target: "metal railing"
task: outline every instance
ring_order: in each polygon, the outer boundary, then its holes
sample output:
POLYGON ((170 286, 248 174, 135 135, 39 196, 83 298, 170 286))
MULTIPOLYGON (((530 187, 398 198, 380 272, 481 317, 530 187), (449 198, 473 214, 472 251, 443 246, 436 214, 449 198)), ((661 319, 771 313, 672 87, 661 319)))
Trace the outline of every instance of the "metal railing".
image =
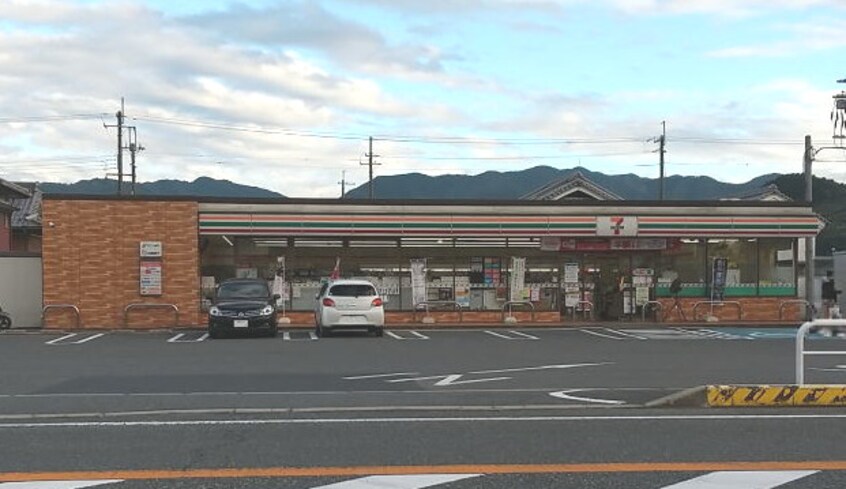
POLYGON ((720 307, 728 305, 736 306, 738 314, 737 320, 742 320, 743 312, 743 307, 741 303, 736 301, 701 301, 695 303, 693 307, 693 311, 692 318, 694 321, 699 319, 697 315, 697 310, 699 306, 706 305, 716 306, 720 307))
POLYGON ((132 309, 143 308, 169 308, 174 312, 175 320, 174 326, 179 326, 179 315, 180 317, 179 308, 175 304, 165 303, 131 303, 124 308, 123 321, 123 327, 128 327, 128 317, 129 313, 132 309))
POLYGON ((413 313, 413 321, 416 322, 418 310, 422 307, 425 311, 425 317, 429 316, 430 309, 432 306, 436 307, 449 305, 453 306, 455 311, 459 312, 459 322, 463 322, 463 306, 459 303, 455 301, 423 301, 415 305, 413 313))
POLYGON ((797 332, 795 351, 795 368, 796 384, 800 385, 804 385, 804 358, 806 355, 815 356, 821 356, 825 355, 830 356, 846 356, 846 351, 805 351, 805 337, 814 327, 846 327, 846 320, 842 319, 818 319, 803 323, 797 332))
POLYGON ((501 316, 501 320, 504 321, 506 316, 505 317, 506 305, 508 309, 508 316, 512 318, 512 306, 517 305, 525 305, 530 307, 531 321, 534 322, 535 320, 535 307, 533 303, 529 301, 508 301, 503 304, 502 309, 501 316))
POLYGON ((804 305, 806 313, 806 321, 813 321, 816 317, 816 309, 811 303, 806 300, 802 299, 793 299, 789 300, 785 300, 780 303, 779 310, 779 320, 783 320, 783 315, 785 307, 797 304, 804 305))
POLYGON ((594 306, 592 302, 584 300, 581 300, 576 303, 576 306, 571 306, 569 307, 571 314, 571 320, 575 321, 576 312, 580 305, 582 306, 580 311, 585 315, 589 314, 590 319, 593 319, 594 306))
POLYGON ((661 321, 663 313, 663 303, 659 301, 649 300, 651 301, 647 301, 641 306, 642 320, 644 323, 646 320, 647 310, 651 308, 657 308, 658 313, 657 318, 658 321, 661 321))
POLYGON ((79 309, 76 305, 70 304, 47 304, 42 308, 41 321, 41 327, 44 327, 47 312, 52 309, 69 309, 74 311, 76 322, 76 329, 81 329, 81 317, 79 309))

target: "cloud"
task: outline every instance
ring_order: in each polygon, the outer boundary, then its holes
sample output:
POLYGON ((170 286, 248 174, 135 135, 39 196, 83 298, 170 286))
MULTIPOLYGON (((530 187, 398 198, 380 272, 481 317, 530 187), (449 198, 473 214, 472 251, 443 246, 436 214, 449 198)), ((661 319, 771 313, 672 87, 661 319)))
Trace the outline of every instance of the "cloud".
POLYGON ((189 24, 213 33, 229 42, 251 43, 269 47, 295 47, 314 50, 323 54, 346 69, 361 72, 403 75, 426 74, 431 75, 445 72, 443 62, 447 59, 460 59, 457 54, 445 53, 435 46, 423 43, 392 44, 380 33, 362 23, 346 19, 328 11, 316 2, 289 1, 266 8, 256 8, 241 4, 232 5, 225 10, 188 17, 183 19, 189 24))
POLYGON ((138 155, 141 180, 176 177, 190 179, 204 175, 221 176, 299 196, 335 196, 334 183, 342 168, 360 169, 354 160, 360 154, 358 141, 339 141, 272 134, 233 132, 186 126, 155 124, 133 116, 202 120, 224 125, 254 128, 288 128, 308 132, 356 132, 349 127, 396 125, 410 128, 464 117, 458 109, 442 104, 400 99, 386 92, 378 78, 345 74, 342 70, 322 67, 318 57, 292 46, 234 43, 199 26, 134 3, 73 4, 61 1, 16 1, 0 3, 0 17, 5 21, 0 33, 0 99, 6 118, 54 114, 101 113, 103 118, 64 122, 3 124, 0 136, 0 159, 5 178, 64 181, 103 176, 107 167, 114 173, 115 132, 102 128, 104 123, 113 124, 121 95, 127 99, 127 123, 138 127, 139 140, 148 150, 138 155))
POLYGON ((754 44, 728 47, 710 51, 705 55, 716 58, 763 57, 782 57, 804 55, 819 51, 830 50, 846 46, 846 38, 842 35, 846 30, 846 21, 840 20, 826 20, 815 23, 798 23, 790 25, 779 25, 774 30, 789 37, 787 39, 761 44, 754 44))

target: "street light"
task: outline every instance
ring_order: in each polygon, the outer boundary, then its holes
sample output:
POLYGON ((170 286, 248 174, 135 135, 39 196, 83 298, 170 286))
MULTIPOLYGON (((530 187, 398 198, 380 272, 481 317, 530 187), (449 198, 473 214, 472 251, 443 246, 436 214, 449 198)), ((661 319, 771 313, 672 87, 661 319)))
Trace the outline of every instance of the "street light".
MULTIPOLYGON (((833 95, 834 103, 831 115, 831 119, 833 123, 833 137, 834 145, 817 148, 813 147, 810 134, 805 136, 805 149, 803 157, 805 184, 805 201, 812 206, 813 194, 813 185, 812 167, 817 154, 826 150, 844 150, 843 142, 846 138, 846 91, 833 95)), ((807 237, 805 241, 805 291, 806 299, 812 306, 814 303, 814 277, 815 273, 814 256, 814 237, 807 237)), ((840 79, 837 83, 846 83, 846 79, 840 79)))

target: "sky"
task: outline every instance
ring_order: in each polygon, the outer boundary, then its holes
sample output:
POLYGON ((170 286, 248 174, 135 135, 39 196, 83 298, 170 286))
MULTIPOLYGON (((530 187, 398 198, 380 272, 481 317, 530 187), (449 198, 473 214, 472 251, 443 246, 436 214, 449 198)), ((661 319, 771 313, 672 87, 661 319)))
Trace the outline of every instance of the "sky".
MULTIPOLYGON (((846 0, 346 0, 342 1, 0 0, 0 178, 16 181, 73 181, 116 174, 116 115, 124 98, 127 125, 136 128, 138 180, 217 178, 263 187, 294 197, 338 197, 343 174, 348 188, 367 183, 368 138, 372 137, 376 176, 417 172, 431 175, 515 171, 540 165, 655 177, 659 174, 656 138, 666 122, 666 175, 705 175, 736 184, 766 173, 801 173, 804 135, 811 135, 816 148, 832 145, 831 98, 845 88, 846 63, 846 0)), ((814 173, 846 183, 846 151, 820 151, 814 173)))

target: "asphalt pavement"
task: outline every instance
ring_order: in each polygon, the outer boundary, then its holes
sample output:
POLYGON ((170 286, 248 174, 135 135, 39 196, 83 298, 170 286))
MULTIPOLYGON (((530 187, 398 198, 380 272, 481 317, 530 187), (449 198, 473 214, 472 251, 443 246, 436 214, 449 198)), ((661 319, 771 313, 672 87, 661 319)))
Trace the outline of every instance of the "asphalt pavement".
MULTIPOLYGON (((391 330, 382 338, 351 334, 317 340, 306 331, 288 331, 276 338, 207 339, 202 331, 114 332, 0 334, 0 489, 49 486, 4 486, 2 481, 75 480, 61 487, 83 487, 84 481, 113 481, 99 487, 361 487, 564 487, 688 488, 701 487, 843 487, 846 477, 842 438, 846 415, 841 409, 755 409, 751 410, 648 408, 644 404, 681 389, 708 383, 790 383, 794 376, 792 329, 754 328, 619 328, 612 325, 570 329, 391 330)), ((809 382, 846 383, 846 357, 811 357, 807 376, 809 382)), ((808 344, 813 349, 845 350, 846 340, 814 338, 808 344)))

